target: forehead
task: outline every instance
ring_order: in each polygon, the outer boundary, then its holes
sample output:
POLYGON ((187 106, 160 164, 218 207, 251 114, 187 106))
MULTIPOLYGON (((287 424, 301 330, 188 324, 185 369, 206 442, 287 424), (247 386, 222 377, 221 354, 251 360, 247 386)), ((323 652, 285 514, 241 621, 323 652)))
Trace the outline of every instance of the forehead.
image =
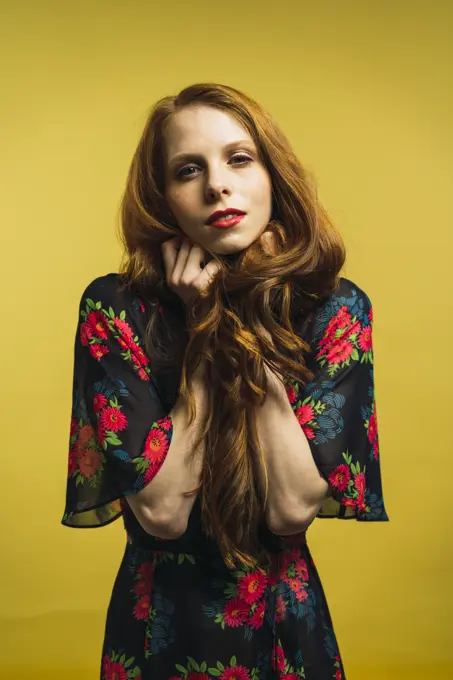
POLYGON ((200 153, 221 147, 236 140, 248 140, 253 143, 251 136, 243 125, 233 116, 228 112, 206 106, 192 106, 177 112, 171 117, 164 135, 167 155, 170 159, 175 153, 200 153))

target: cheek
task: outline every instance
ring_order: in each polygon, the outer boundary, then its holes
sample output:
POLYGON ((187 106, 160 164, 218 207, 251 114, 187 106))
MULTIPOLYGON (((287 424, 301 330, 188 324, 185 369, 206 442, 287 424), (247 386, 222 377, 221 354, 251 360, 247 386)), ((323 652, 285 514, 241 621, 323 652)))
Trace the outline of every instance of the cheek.
POLYGON ((169 204, 175 216, 184 218, 188 214, 190 214, 190 207, 191 203, 190 196, 189 192, 179 191, 170 192, 167 198, 169 204))
POLYGON ((267 175, 261 175, 257 180, 254 189, 255 199, 257 204, 261 207, 264 212, 270 210, 272 203, 272 189, 270 180, 267 175))

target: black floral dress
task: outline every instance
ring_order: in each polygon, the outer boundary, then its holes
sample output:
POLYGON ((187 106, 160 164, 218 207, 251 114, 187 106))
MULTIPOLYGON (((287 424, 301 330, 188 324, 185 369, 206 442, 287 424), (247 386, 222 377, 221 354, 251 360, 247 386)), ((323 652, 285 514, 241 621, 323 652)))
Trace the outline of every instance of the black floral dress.
MULTIPOLYGON (((169 414, 172 407, 154 376, 144 348, 144 333, 151 308, 160 301, 143 299, 130 292, 119 292, 117 274, 109 274, 92 281, 81 297, 76 341, 66 504, 62 524, 77 528, 100 527, 122 517, 125 529, 125 552, 116 578, 107 614, 100 673, 101 680, 262 680, 273 678, 316 680, 342 680, 346 677, 323 588, 303 532, 290 537, 279 537, 264 528, 261 543, 273 557, 266 568, 228 570, 214 542, 202 532, 199 502, 195 503, 186 533, 177 540, 162 540, 145 533, 124 498, 143 489, 161 468, 172 438, 173 424, 169 414)), ((378 435, 374 387, 371 302, 366 294, 348 279, 342 278, 339 289, 318 307, 303 335, 312 348, 306 359, 315 376, 305 388, 295 383, 287 386, 288 398, 310 445, 314 461, 333 492, 319 512, 319 517, 388 522, 382 495, 378 435)))

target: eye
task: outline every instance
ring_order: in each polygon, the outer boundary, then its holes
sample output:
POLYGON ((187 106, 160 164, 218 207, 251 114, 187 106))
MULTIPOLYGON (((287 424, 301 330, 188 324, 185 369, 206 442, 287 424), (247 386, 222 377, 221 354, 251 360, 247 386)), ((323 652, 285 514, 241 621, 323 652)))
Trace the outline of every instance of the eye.
POLYGON ((237 155, 233 156, 231 160, 239 160, 242 162, 252 162, 252 158, 244 154, 235 154, 237 155))
MULTIPOLYGON (((233 161, 236 163, 238 162, 242 164, 248 163, 254 160, 250 157, 242 153, 239 153, 234 155, 230 158, 230 162, 233 161)), ((187 173, 187 171, 193 168, 197 168, 198 166, 194 164, 190 164, 185 166, 177 172, 177 177, 183 179, 193 176, 193 173, 187 173)))

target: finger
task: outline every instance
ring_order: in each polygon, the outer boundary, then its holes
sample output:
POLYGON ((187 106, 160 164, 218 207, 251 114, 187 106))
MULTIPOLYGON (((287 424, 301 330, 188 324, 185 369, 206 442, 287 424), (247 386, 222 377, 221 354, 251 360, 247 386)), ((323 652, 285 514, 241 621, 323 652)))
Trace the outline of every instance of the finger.
POLYGON ((202 263, 206 261, 207 256, 203 248, 198 244, 193 244, 187 261, 186 268, 186 272, 189 268, 196 276, 199 272, 199 268, 203 268, 202 263))
POLYGON ((181 245, 171 277, 171 280, 174 286, 175 285, 179 284, 182 275, 185 271, 188 258, 190 254, 191 246, 190 242, 186 239, 184 239, 181 245))
POLYGON ((215 277, 221 269, 222 267, 221 263, 212 260, 203 268, 197 277, 194 283, 199 291, 203 291, 209 287, 215 277))
POLYGON ((162 256, 164 261, 165 268, 167 281, 167 283, 174 269, 178 255, 179 249, 181 245, 182 238, 179 235, 171 239, 164 241, 161 245, 162 256))

